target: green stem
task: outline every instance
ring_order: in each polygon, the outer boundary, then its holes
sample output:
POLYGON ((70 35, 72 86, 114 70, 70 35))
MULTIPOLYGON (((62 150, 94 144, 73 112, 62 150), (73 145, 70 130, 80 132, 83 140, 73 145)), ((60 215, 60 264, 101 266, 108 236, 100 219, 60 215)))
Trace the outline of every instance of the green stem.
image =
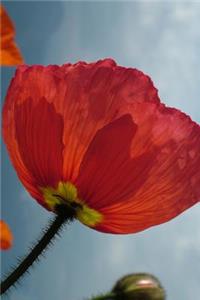
POLYGON ((108 293, 103 295, 96 296, 90 299, 91 300, 114 300, 116 295, 115 293, 111 292, 108 293))
POLYGON ((45 249, 61 228, 63 224, 67 222, 68 218, 65 216, 61 214, 62 215, 57 215, 53 221, 51 223, 49 227, 45 233, 36 245, 20 264, 17 267, 5 280, 3 280, 0 286, 0 295, 5 293, 8 289, 16 283, 20 278, 37 259, 40 255, 45 249))

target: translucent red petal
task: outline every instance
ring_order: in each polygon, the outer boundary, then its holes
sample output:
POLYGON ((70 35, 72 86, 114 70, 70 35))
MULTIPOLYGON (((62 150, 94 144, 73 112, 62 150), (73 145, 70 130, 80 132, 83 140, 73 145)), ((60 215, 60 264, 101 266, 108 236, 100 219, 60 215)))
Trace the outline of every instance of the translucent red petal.
POLYGON ((145 182, 158 154, 156 147, 152 147, 151 151, 138 156, 132 157, 131 149, 134 138, 137 131, 137 127, 134 123, 130 115, 124 115, 124 116, 110 123, 99 130, 90 144, 82 162, 79 175, 76 184, 80 193, 81 198, 86 199, 89 206, 98 210, 113 204, 122 203, 127 199, 134 196, 137 191, 145 182))
MULTIPOLYGON (((100 210, 105 217, 104 222, 97 227, 98 230, 107 232, 122 233, 129 233, 143 230, 151 226, 166 222, 178 215, 196 203, 200 200, 200 127, 184 114, 177 110, 168 108, 163 105, 150 103, 143 103, 138 105, 133 105, 131 109, 134 122, 137 124, 137 130, 133 140, 132 154, 135 158, 143 153, 150 153, 153 147, 157 148, 159 152, 146 179, 134 195, 134 197, 127 197, 126 201, 113 203, 104 207, 100 210)), ((137 176, 140 176, 139 171, 137 176)))
POLYGON ((86 204, 102 213, 104 218, 102 223, 96 226, 97 230, 116 233, 123 233, 136 232, 157 224, 168 221, 199 201, 200 197, 200 127, 184 114, 175 109, 168 108, 160 103, 157 93, 149 77, 137 70, 119 67, 110 58, 99 62, 87 64, 82 62, 73 65, 67 64, 60 67, 56 66, 23 66, 19 68, 9 88, 3 111, 3 132, 5 141, 13 163, 21 180, 32 196, 45 206, 39 187, 43 185, 54 186, 60 181, 70 181, 78 187, 79 195, 86 204))

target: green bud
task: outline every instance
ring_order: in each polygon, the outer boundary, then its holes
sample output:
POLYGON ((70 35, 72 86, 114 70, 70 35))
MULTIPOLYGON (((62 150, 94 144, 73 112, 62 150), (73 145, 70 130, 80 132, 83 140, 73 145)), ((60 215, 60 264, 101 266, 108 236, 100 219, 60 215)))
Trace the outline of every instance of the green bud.
POLYGON ((117 282, 113 288, 111 292, 115 294, 115 299, 118 300, 165 300, 165 292, 158 279, 154 276, 150 274, 144 273, 134 273, 136 274, 132 274, 125 276, 119 280, 117 282))

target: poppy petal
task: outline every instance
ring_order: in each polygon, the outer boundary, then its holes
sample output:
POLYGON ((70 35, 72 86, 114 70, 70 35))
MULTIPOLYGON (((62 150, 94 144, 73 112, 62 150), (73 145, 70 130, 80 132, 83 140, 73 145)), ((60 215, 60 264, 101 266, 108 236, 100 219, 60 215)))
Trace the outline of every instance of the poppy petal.
POLYGON ((13 240, 13 236, 11 231, 8 225, 2 220, 0 220, 0 249, 3 250, 7 250, 11 248, 12 246, 13 240))
POLYGON ((14 113, 15 142, 15 147, 13 147, 12 142, 14 140, 7 140, 10 144, 9 151, 12 159, 16 167, 19 176, 22 182, 36 199, 43 204, 43 197, 41 196, 40 187, 48 186, 57 187, 57 183, 62 179, 62 168, 63 164, 62 153, 64 147, 62 142, 63 132, 63 119, 61 115, 55 112, 53 105, 49 103, 43 97, 36 103, 29 97, 27 100, 20 104, 15 106, 14 113), (24 173, 24 168, 29 175, 27 179, 24 173))
POLYGON ((196 203, 200 200, 200 171, 199 167, 200 163, 200 126, 192 121, 188 116, 175 109, 167 108, 163 105, 159 105, 151 103, 143 103, 132 106, 132 117, 137 126, 132 153, 134 157, 143 153, 148 153, 154 147, 159 148, 159 153, 145 181, 134 195, 134 197, 127 197, 126 201, 111 204, 99 209, 100 213, 104 214, 104 221, 96 227, 97 230, 106 232, 121 233, 131 233, 140 231, 152 226, 166 222, 178 215, 196 203))
POLYGON ((0 18, 1 22, 0 37, 1 45, 0 60, 0 64, 6 66, 11 66, 21 64, 23 63, 23 59, 19 50, 14 41, 15 33, 15 29, 13 24, 5 9, 1 4, 0 7, 0 18))
POLYGON ((65 178, 74 181, 78 175, 79 167, 84 155, 87 150, 88 146, 94 137, 97 131, 107 124, 118 118, 125 113, 123 110, 127 103, 134 101, 158 101, 157 92, 148 76, 137 70, 133 69, 128 69, 117 66, 114 61, 108 59, 92 64, 80 63, 74 66, 72 71, 67 70, 68 84, 68 88, 65 100, 66 102, 65 119, 68 123, 65 128, 65 139, 68 146, 65 148, 64 157, 64 174, 65 178))
POLYGON ((162 223, 171 219, 199 201, 200 195, 200 172, 198 168, 200 161, 199 149, 200 145, 200 130, 198 125, 180 111, 166 107, 160 103, 157 92, 148 76, 134 69, 129 69, 117 66, 114 61, 108 59, 94 63, 87 64, 82 62, 73 65, 53 66, 44 67, 40 66, 20 66, 9 88, 3 112, 3 133, 11 158, 20 178, 33 197, 45 206, 44 201, 38 186, 46 185, 51 187, 50 191, 59 186, 69 185, 74 187, 81 199, 91 211, 97 211, 103 216, 102 220, 95 228, 101 231, 117 233, 137 232, 150 226, 162 223), (36 134, 41 129, 41 137, 36 142, 36 134), (52 129, 53 134, 49 133, 47 128, 52 129), (33 138, 29 141, 30 132, 33 138), (45 159, 42 155, 44 147, 45 159), (46 137, 48 144, 44 143, 46 137), (39 119, 41 124, 37 126, 39 119), (52 144, 52 148, 46 145, 52 144))
MULTIPOLYGON (((64 164, 63 169, 65 180, 69 180, 74 181, 77 177, 80 164, 89 144, 98 130, 99 129, 121 115, 125 103, 133 101, 159 101, 157 91, 154 87, 150 78, 139 71, 135 69, 129 69, 117 66, 113 60, 109 59, 105 59, 96 63, 85 64, 83 61, 73 65, 66 65, 62 66, 59 72, 64 74, 64 78, 60 82, 60 90, 62 90, 62 95, 58 97, 60 101, 55 104, 58 110, 61 110, 64 115, 65 122, 64 139, 66 146, 64 152, 64 164)), ((53 75, 55 78, 55 71, 53 75)))
MULTIPOLYGON (((160 102, 156 91, 150 78, 139 71, 135 69, 129 69, 117 66, 113 60, 109 59, 104 60, 89 64, 82 62, 73 65, 67 64, 60 67, 56 66, 49 66, 45 67, 41 66, 22 66, 18 67, 15 77, 12 81, 8 91, 4 108, 4 112, 9 111, 9 119, 13 113, 13 98, 15 102, 15 105, 22 102, 31 97, 36 104, 43 96, 49 102, 54 105, 56 112, 62 115, 64 120, 64 127, 63 142, 65 146, 63 154, 63 177, 65 181, 74 181, 77 177, 81 162, 89 144, 98 130, 124 114, 124 108, 127 103, 135 101, 153 101, 160 102)), ((12 127, 5 129, 5 135, 12 130, 12 127)), ((4 123, 8 117, 8 113, 4 113, 4 123)))
POLYGON ((157 152, 155 148, 150 152, 146 153, 134 158, 131 155, 131 148, 134 147, 134 137, 137 131, 137 127, 133 121, 131 115, 127 114, 107 125, 98 131, 90 145, 85 155, 80 168, 80 172, 76 183, 81 197, 89 206, 98 210, 114 203, 123 202, 128 198, 133 196, 145 181, 157 155, 157 152))

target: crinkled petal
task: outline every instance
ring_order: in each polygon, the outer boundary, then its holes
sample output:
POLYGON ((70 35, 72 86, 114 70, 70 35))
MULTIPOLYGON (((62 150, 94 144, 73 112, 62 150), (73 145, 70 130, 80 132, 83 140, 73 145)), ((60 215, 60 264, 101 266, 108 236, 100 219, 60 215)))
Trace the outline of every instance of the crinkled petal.
MULTIPOLYGON (((200 199, 200 127, 187 116, 176 109, 166 108, 164 105, 151 103, 140 103, 142 104, 133 105, 131 110, 133 119, 137 126, 137 130, 134 136, 131 152, 134 157, 153 151, 151 147, 155 147, 160 151, 146 179, 134 195, 129 197, 124 201, 109 204, 98 210, 104 215, 104 222, 96 227, 97 230, 116 233, 131 233, 143 230, 151 226, 163 223, 175 217, 193 205, 197 203, 200 199)), ((139 178, 140 173, 136 174, 139 178)))
POLYGON ((19 67, 9 89, 5 105, 7 110, 12 111, 13 98, 16 104, 24 102, 27 98, 31 97, 36 104, 43 96, 48 102, 53 104, 55 111, 63 116, 64 122, 64 127, 63 142, 65 146, 63 154, 63 174, 64 180, 74 181, 78 174, 80 165, 84 155, 90 143, 98 130, 124 114, 124 108, 127 104, 132 102, 153 101, 159 102, 157 91, 154 87, 149 77, 137 70, 120 67, 111 59, 104 60, 89 64, 82 62, 73 65, 67 64, 60 67, 56 66, 47 66, 49 67, 35 66, 32 67, 24 66, 19 67))

